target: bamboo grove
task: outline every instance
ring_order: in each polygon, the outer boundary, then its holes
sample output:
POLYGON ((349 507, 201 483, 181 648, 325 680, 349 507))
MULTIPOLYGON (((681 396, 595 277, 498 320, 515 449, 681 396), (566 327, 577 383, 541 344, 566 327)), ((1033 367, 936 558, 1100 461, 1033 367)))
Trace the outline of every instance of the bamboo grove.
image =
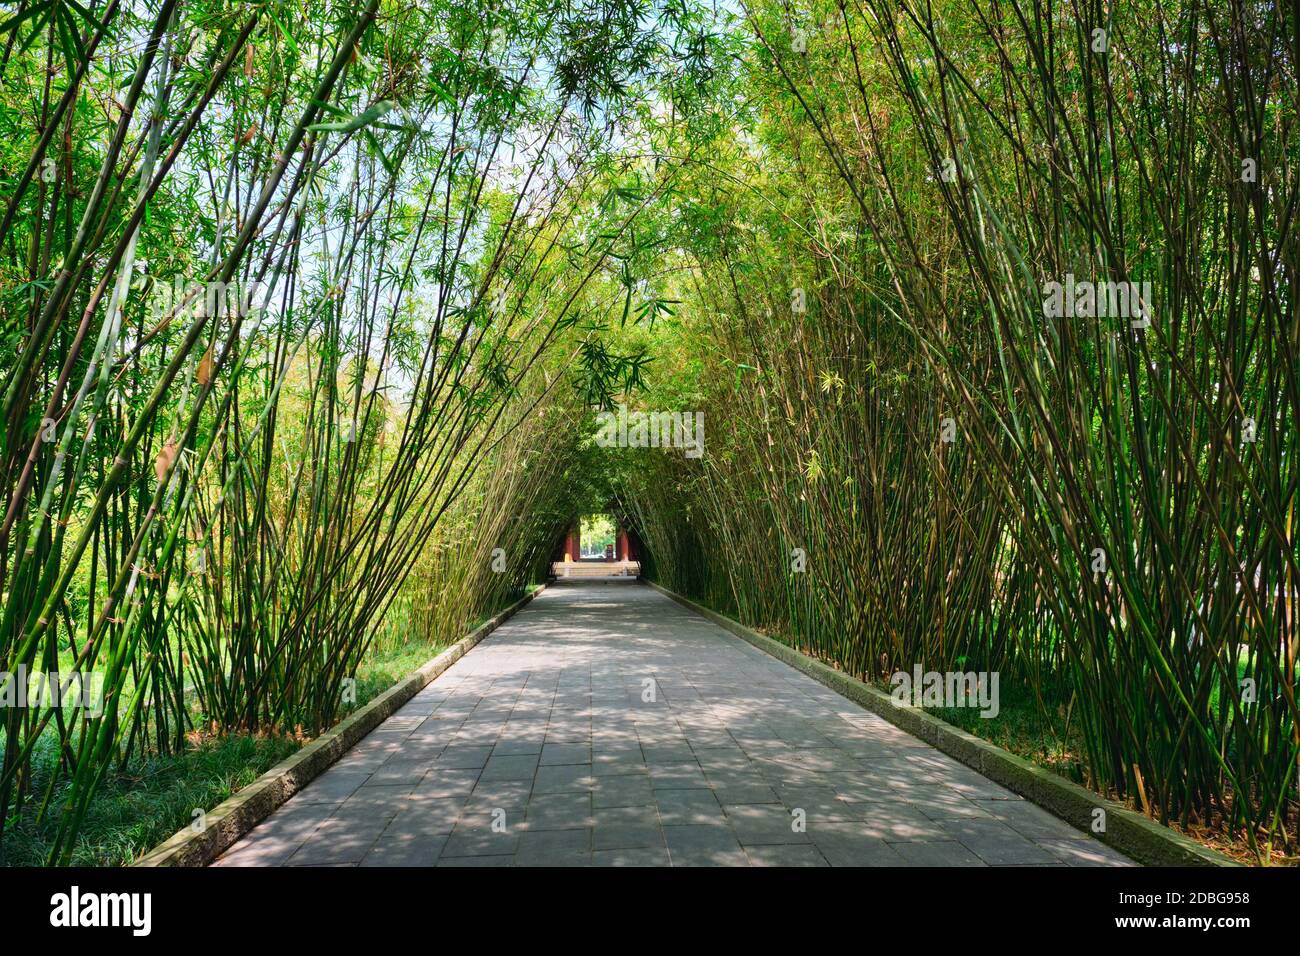
POLYGON ((993 671, 1069 745, 1080 782, 1166 823, 1270 861, 1298 855, 1297 567, 1297 110, 1300 31, 1294 3, 993 0, 511 0, 449 4, 19 0, 0 11, 0 488, 0 670, 100 674, 103 708, 36 703, 0 709, 0 834, 36 819, 53 826, 49 863, 68 863, 99 788, 146 755, 180 756, 206 736, 313 735, 345 715, 358 667, 383 646, 447 642, 545 577, 554 546, 578 515, 613 507, 643 541, 645 574, 872 682, 912 667, 993 671), (704 412, 704 455, 595 447, 593 413, 617 405, 704 412))
POLYGON ((0 671, 99 674, 101 704, 38 702, 4 709, 0 825, 32 816, 57 821, 49 862, 66 862, 99 785, 142 753, 181 753, 195 734, 313 734, 341 716, 355 670, 381 631, 444 641, 539 578, 563 510, 582 409, 572 374, 597 327, 585 319, 586 289, 609 271, 609 253, 653 194, 612 193, 618 163, 608 144, 641 110, 634 85, 649 69, 672 70, 681 59, 641 28, 637 8, 544 3, 504 6, 317 3, 202 4, 23 2, 1 17, 3 370, 0 671), (570 437, 548 445, 556 421, 570 437))
POLYGON ((739 21, 754 43, 744 80, 757 102, 753 141, 720 150, 685 203, 708 201, 713 230, 681 238, 682 343, 672 359, 687 396, 714 424, 702 462, 651 454, 622 479, 659 579, 867 679, 883 681, 900 668, 995 670, 1034 701, 1061 740, 1078 741, 1083 783, 1192 833, 1228 833, 1260 861, 1297 853, 1297 456, 1297 35, 1294 6, 1263 4, 904 3, 746 4, 739 21), (1142 290, 1145 312, 1051 311, 1052 284, 1080 280, 1142 290))

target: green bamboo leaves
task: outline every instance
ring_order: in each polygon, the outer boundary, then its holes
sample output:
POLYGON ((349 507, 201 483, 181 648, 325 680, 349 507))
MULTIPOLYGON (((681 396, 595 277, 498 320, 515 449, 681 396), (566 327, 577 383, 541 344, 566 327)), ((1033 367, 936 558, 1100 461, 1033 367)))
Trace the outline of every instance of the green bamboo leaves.
POLYGON ((1034 699, 1085 768, 1085 782, 1174 826, 1227 836, 1260 861, 1297 852, 1299 719, 1296 702, 1300 549, 1295 526, 1300 386, 1294 330, 1297 281, 1294 11, 1274 7, 1229 13, 1181 3, 1150 3, 1102 17, 1057 2, 815 3, 796 18, 778 4, 745 4, 745 23, 757 46, 748 80, 758 115, 748 150, 716 146, 736 188, 724 191, 717 233, 685 247, 693 276, 682 312, 703 316, 690 329, 716 384, 700 400, 714 421, 732 422, 703 465, 655 459, 628 480, 658 576, 867 678, 901 667, 994 669, 1034 699), (1107 307, 1133 288, 1148 302, 1132 314, 1107 307), (730 371, 744 363, 760 370, 748 388, 730 371), (1059 288, 1072 289, 1070 310, 1050 308, 1059 288), (792 548, 807 556, 804 572, 791 572, 792 548))
POLYGON ((103 676, 107 706, 99 714, 56 703, 0 710, 0 854, 6 828, 22 822, 49 831, 49 863, 68 862, 101 783, 146 755, 176 755, 210 734, 312 735, 344 714, 374 637, 408 612, 404 637, 436 643, 537 578, 564 523, 567 454, 535 455, 575 398, 553 387, 576 346, 575 305, 636 216, 630 209, 605 221, 610 238, 583 248, 577 236, 602 190, 609 146, 572 107, 579 102, 614 111, 659 44, 625 17, 595 32, 617 62, 555 78, 535 66, 540 50, 555 61, 567 13, 545 4, 380 10, 374 3, 251 6, 165 2, 149 14, 110 3, 92 16, 73 3, 25 5, 1 34, 4 117, 37 117, 0 146, 0 167, 18 172, 0 184, 0 305, 3 379, 0 670, 87 671, 103 676), (500 550, 500 573, 484 557, 500 550))

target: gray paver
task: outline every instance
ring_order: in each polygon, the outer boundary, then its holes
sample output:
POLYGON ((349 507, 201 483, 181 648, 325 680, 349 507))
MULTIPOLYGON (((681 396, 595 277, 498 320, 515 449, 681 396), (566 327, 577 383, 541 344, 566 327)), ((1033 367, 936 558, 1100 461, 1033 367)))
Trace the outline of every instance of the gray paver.
POLYGON ((514 780, 531 781, 534 775, 538 764, 536 755, 498 755, 494 752, 483 768, 480 780, 514 780))
POLYGON ((673 866, 689 866, 748 865, 748 859, 734 833, 726 825, 686 825, 682 826, 666 826, 663 830, 673 866))
POLYGON ((653 807, 619 807, 594 810, 594 847, 599 850, 650 847, 664 846, 664 837, 660 826, 658 814, 653 807))
POLYGON ((666 825, 722 824, 726 822, 726 818, 718 799, 718 792, 708 788, 694 788, 675 790, 657 790, 654 794, 662 822, 666 825))
POLYGON ((600 808, 645 806, 653 805, 654 799, 648 774, 627 774, 623 775, 597 777, 592 793, 593 806, 600 808))
POLYGON ((368 866, 833 866, 1132 865, 1126 858, 981 775, 660 595, 633 582, 560 582, 507 622, 224 854, 215 865, 368 866), (652 680, 655 700, 643 699, 652 680))
POLYGON ((597 850, 592 853, 591 865, 601 867, 668 867, 670 863, 666 847, 645 847, 613 850, 597 850))
POLYGON ((806 867, 825 867, 829 865, 817 847, 809 844, 789 844, 785 845, 770 845, 746 847, 746 853, 751 866, 806 867))
POLYGON ((590 862, 591 844, 591 830, 579 829, 540 831, 527 831, 521 834, 514 863, 518 866, 566 866, 585 865, 590 862))
POLYGON ((584 792, 562 792, 558 793, 533 794, 527 806, 527 822, 530 830, 586 828, 591 825, 591 794, 584 792))
POLYGON ((962 844, 955 841, 939 841, 935 842, 900 843, 892 844, 892 848, 909 866, 986 866, 984 862, 962 844))

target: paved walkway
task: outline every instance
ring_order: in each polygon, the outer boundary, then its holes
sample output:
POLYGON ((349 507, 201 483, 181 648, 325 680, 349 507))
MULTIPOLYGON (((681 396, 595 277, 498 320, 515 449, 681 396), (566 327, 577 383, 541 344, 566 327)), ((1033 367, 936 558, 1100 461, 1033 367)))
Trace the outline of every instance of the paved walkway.
POLYGON ((1126 858, 821 685, 636 582, 580 582, 555 585, 443 674, 327 771, 229 850, 215 865, 1057 865, 1126 864, 1126 858))

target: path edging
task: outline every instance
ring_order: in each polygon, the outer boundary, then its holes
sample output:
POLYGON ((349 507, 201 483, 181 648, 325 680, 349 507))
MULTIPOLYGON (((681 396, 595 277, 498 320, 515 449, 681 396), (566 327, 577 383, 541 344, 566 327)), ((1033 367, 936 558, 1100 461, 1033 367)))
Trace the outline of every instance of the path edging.
POLYGON ((923 711, 895 704, 888 694, 795 649, 678 594, 644 577, 643 583, 758 648, 945 753, 1144 865, 1159 866, 1241 866, 1237 862, 1136 812, 1084 788, 995 745, 951 725, 923 711), (1105 810, 1106 832, 1091 833, 1092 812, 1099 807, 1105 810))
POLYGON ((546 588, 544 583, 506 608, 327 731, 246 786, 205 815, 205 826, 200 832, 185 827, 136 861, 133 866, 206 866, 341 757, 346 752, 546 588))

